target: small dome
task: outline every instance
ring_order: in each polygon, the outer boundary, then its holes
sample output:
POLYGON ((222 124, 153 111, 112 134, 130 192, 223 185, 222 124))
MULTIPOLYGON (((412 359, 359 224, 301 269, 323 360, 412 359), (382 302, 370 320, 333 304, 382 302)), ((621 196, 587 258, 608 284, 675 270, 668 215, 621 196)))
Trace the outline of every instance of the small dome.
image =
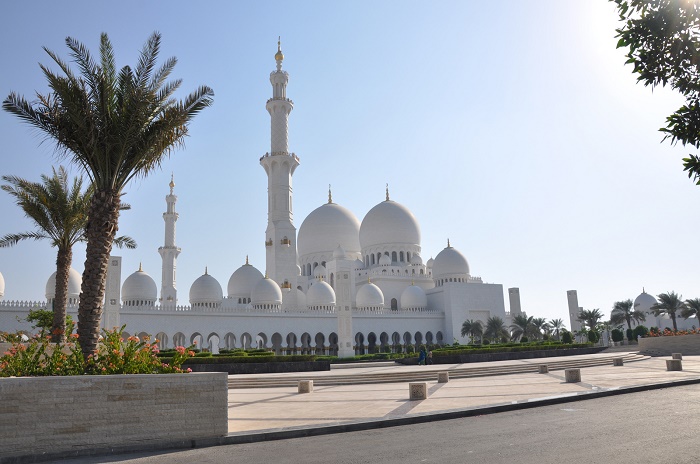
POLYGON ((434 259, 432 257, 427 261, 426 266, 428 268, 432 268, 434 263, 434 259))
POLYGON ((4 296, 5 288, 5 282, 2 273, 0 273, 0 300, 2 300, 4 296))
POLYGON ((379 265, 382 266, 390 266, 392 263, 391 257, 387 254, 383 254, 379 260, 379 265))
POLYGON ((325 278, 326 278, 326 275, 327 271, 325 266, 321 264, 321 265, 316 266, 316 268, 314 268, 314 278, 318 279, 325 278))
POLYGON ((366 215, 362 222, 359 233, 360 244, 363 249, 379 245, 394 244, 412 245, 419 246, 421 237, 418 222, 413 213, 404 206, 391 200, 386 200, 373 207, 366 215))
POLYGON ((228 282, 227 289, 228 297, 246 298, 250 298, 253 287, 264 277, 262 273, 253 266, 249 264, 246 258, 246 263, 235 271, 231 276, 228 282))
POLYGON ((433 264, 433 276, 437 278, 454 276, 459 277, 467 277, 469 274, 469 267, 466 258, 457 250, 449 245, 439 253, 436 257, 433 264))
POLYGON ((297 305, 302 308, 307 306, 307 300, 306 295, 301 289, 297 289, 297 305))
POLYGON ((412 285, 403 290, 400 299, 401 309, 407 310, 416 309, 425 309, 427 306, 427 297, 424 290, 416 285, 412 285))
MULTIPOLYGON (((69 271, 69 277, 67 293, 68 299, 69 301, 78 299, 80 295, 82 282, 82 277, 80 273, 71 267, 69 271)), ((56 271, 50 277, 46 285, 46 291, 45 295, 48 300, 55 298, 56 278, 56 271)))
POLYGON ((375 307, 384 306, 384 297, 383 293, 379 287, 369 281, 368 283, 363 285, 358 291, 356 297, 357 307, 360 308, 375 307))
POLYGON ((356 259, 354 263, 354 269, 356 270, 360 270, 365 268, 365 265, 363 261, 359 259, 356 259))
POLYGON ((279 285, 274 281, 266 277, 257 282, 252 291, 252 305, 259 305, 267 304, 271 305, 278 305, 282 304, 282 293, 279 285))
POLYGON ((297 241, 298 255, 301 258, 308 255, 321 254, 331 255, 340 245, 346 253, 359 255, 360 251, 359 233, 360 227, 359 221, 351 211, 334 203, 327 203, 313 210, 304 220, 299 228, 297 241))
POLYGON ((326 306, 335 305, 336 297, 334 290, 327 282, 321 281, 315 281, 308 290, 306 296, 307 306, 312 308, 320 306, 326 306))
POLYGON ((139 267, 139 270, 130 275, 124 282, 122 286, 122 301, 132 301, 136 300, 145 301, 150 301, 154 302, 157 298, 157 286, 153 278, 139 267))
POLYGON ((333 254, 333 258, 336 260, 341 260, 346 258, 346 254, 344 249, 340 244, 335 250, 333 254))
POLYGON ((410 263, 413 265, 422 265, 423 263, 422 259, 419 254, 414 254, 410 259, 410 263))
POLYGON ((223 299, 223 293, 222 288, 218 281, 205 270, 205 274, 195 280, 190 289, 189 295, 190 303, 194 305, 208 303, 220 304, 223 299))
POLYGON ((652 295, 646 293, 643 288, 643 292, 634 300, 634 304, 633 309, 641 311, 645 313, 649 312, 651 307, 658 302, 652 295))

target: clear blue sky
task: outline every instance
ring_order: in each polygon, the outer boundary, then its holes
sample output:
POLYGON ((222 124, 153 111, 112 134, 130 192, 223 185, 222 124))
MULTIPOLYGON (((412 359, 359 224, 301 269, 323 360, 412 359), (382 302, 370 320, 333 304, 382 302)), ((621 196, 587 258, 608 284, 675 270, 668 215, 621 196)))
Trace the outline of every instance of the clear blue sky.
MULTIPOLYGON (((652 294, 675 290, 687 298, 700 296, 698 235, 700 191, 681 171, 685 149, 664 143, 658 129, 682 100, 669 91, 638 86, 614 40, 617 18, 613 4, 602 0, 502 2, 451 1, 271 2, 121 2, 118 8, 107 2, 8 2, 3 9, 5 20, 0 31, 0 97, 15 91, 31 99, 35 91, 48 90, 37 63, 51 63, 42 45, 68 58, 64 37, 73 36, 96 51, 100 32, 107 32, 116 48, 118 65, 133 64, 143 43, 155 29, 163 34, 162 58, 178 56, 175 76, 184 79, 182 95, 205 83, 215 89, 215 104, 195 119, 186 147, 164 162, 162 171, 128 185, 125 200, 134 207, 120 219, 120 232, 138 240, 138 250, 114 251, 123 257, 123 279, 142 266, 159 284, 161 264, 157 249, 163 242, 163 214, 170 175, 174 171, 180 218, 177 225, 179 297, 186 304, 190 285, 207 267, 225 291, 229 276, 249 257, 264 273, 264 233, 266 226, 266 176, 257 159, 270 149, 270 122, 264 104, 271 95, 268 73, 273 70, 277 36, 281 34, 289 80, 288 95, 296 103, 290 119, 290 148, 303 160, 294 177, 294 202, 297 228, 308 213, 326 201, 328 184, 333 184, 333 200, 353 211, 360 218, 384 197, 384 183, 389 183, 392 198, 410 208, 421 223, 424 260, 442 251, 447 239, 468 258, 472 272, 487 281, 520 288, 523 308, 529 315, 567 320, 566 291, 577 288, 581 307, 609 312, 614 301, 636 297, 644 287, 652 294)), ((55 251, 47 243, 27 242, 0 251, 0 269, 6 281, 5 300, 43 300, 46 280, 55 269, 55 251)), ((51 144, 7 112, 0 113, 1 172, 34 180, 57 164, 51 144)), ((0 236, 33 228, 7 194, 0 191, 0 236)), ((85 247, 77 247, 73 266, 82 273, 85 247)))

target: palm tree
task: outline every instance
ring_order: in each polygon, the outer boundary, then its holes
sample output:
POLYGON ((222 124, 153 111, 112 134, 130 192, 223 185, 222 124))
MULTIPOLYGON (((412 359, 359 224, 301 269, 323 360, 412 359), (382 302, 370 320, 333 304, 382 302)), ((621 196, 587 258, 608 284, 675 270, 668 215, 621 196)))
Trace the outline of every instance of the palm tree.
MULTIPOLYGON (((3 180, 9 183, 0 187, 14 197, 17 204, 34 223, 37 229, 33 231, 6 235, 0 238, 0 247, 12 246, 23 240, 49 240, 52 246, 57 248, 55 296, 53 306, 53 319, 51 334, 53 343, 65 341, 67 294, 69 274, 72 258, 72 247, 78 242, 85 241, 85 232, 88 208, 93 194, 92 187, 82 192, 82 178, 76 177, 69 186, 69 177, 64 167, 60 166, 57 171, 54 167, 52 176, 41 175, 42 183, 36 183, 14 176, 2 176, 3 180)), ((115 245, 136 248, 136 243, 130 237, 116 237, 115 245)), ((128 209, 130 205, 122 204, 120 209, 128 209)))
POLYGON ((462 337, 469 335, 470 337, 470 344, 474 339, 476 337, 480 337, 483 333, 483 326, 480 320, 466 320, 462 325, 461 333, 462 337))
POLYGON ((546 320, 545 318, 535 318, 532 320, 533 328, 533 332, 534 337, 538 339, 542 338, 543 333, 544 332, 542 331, 547 329, 547 325, 546 320))
POLYGON ((655 316, 666 314, 671 317, 673 324, 674 331, 677 331, 676 313, 682 310, 685 306, 682 300, 682 296, 679 295, 672 291, 667 293, 663 293, 657 296, 658 302, 649 308, 655 316))
POLYGON ((112 45, 107 35, 102 33, 99 51, 99 62, 95 62, 87 47, 69 36, 65 41, 81 74, 75 75, 67 63, 52 51, 44 49, 62 72, 57 74, 40 64, 51 90, 47 95, 37 94, 37 102, 31 103, 13 92, 3 101, 3 108, 40 131, 55 142, 58 153, 82 167, 95 188, 88 214, 86 256, 78 315, 78 335, 83 354, 85 358, 96 349, 103 304, 108 261, 117 230, 121 198, 127 184, 135 177, 144 177, 160 166, 165 157, 175 148, 184 145, 184 139, 188 134, 188 125, 195 115, 212 104, 213 90, 203 85, 182 100, 172 97, 181 84, 181 80, 166 82, 177 61, 174 57, 167 60, 160 68, 156 68, 161 39, 160 33, 153 33, 144 46, 135 69, 126 66, 117 72, 112 45))
POLYGON ((512 323, 510 327, 511 333, 511 337, 513 340, 522 338, 524 336, 528 336, 532 332, 533 322, 533 317, 528 317, 524 311, 523 313, 515 315, 512 320, 512 323))
POLYGON ((627 300, 615 302, 611 314, 611 321, 612 325, 620 325, 626 321, 629 329, 632 329, 631 325, 633 320, 638 324, 641 322, 645 321, 646 317, 643 311, 633 309, 633 303, 631 299, 627 299, 627 300))
POLYGON ((685 307, 681 311, 681 317, 688 319, 691 317, 696 317, 699 323, 698 327, 700 327, 700 298, 693 299, 687 299, 684 303, 685 307))
POLYGON ((578 315, 577 320, 589 328, 589 330, 596 330, 599 323, 603 318, 603 315, 599 309, 587 310, 582 309, 578 315))
POLYGON ((494 316, 488 318, 484 332, 484 335, 490 338, 492 341, 497 340, 502 337, 508 337, 508 332, 503 321, 499 316, 494 316))
POLYGON ((553 331, 558 341, 560 338, 560 331, 565 328, 565 323, 564 325, 563 319, 559 318, 560 319, 554 319, 550 320, 548 324, 553 331))

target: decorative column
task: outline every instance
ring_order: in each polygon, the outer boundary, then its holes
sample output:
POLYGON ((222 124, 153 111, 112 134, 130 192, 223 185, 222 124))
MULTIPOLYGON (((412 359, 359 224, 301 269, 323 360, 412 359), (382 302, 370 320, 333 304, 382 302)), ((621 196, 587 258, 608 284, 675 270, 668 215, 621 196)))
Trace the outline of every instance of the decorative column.
POLYGON ((162 281, 160 303, 162 307, 169 307, 174 308, 177 304, 176 273, 176 262, 181 250, 176 244, 176 222, 179 216, 175 210, 175 206, 177 199, 173 192, 175 184, 171 175, 170 190, 170 194, 166 196, 167 211, 162 215, 165 223, 165 235, 164 246, 159 247, 158 251, 162 258, 162 281))

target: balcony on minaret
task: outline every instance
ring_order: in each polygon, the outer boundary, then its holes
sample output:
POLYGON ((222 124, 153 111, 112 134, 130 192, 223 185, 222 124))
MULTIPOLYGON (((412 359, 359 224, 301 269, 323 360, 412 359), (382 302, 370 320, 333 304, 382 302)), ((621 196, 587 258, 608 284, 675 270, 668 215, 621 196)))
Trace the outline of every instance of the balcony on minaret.
POLYGON ((272 239, 267 239, 269 240, 265 241, 265 245, 266 247, 270 247, 274 244, 273 243, 272 239))
POLYGON ((260 160, 262 163, 263 159, 273 156, 288 156, 294 159, 295 161, 300 162, 300 160, 298 156, 294 153, 286 152, 271 152, 273 153, 266 152, 265 155, 261 156, 259 160, 260 160))
POLYGON ((291 242, 286 236, 280 241, 281 245, 289 247, 291 243, 291 242))

